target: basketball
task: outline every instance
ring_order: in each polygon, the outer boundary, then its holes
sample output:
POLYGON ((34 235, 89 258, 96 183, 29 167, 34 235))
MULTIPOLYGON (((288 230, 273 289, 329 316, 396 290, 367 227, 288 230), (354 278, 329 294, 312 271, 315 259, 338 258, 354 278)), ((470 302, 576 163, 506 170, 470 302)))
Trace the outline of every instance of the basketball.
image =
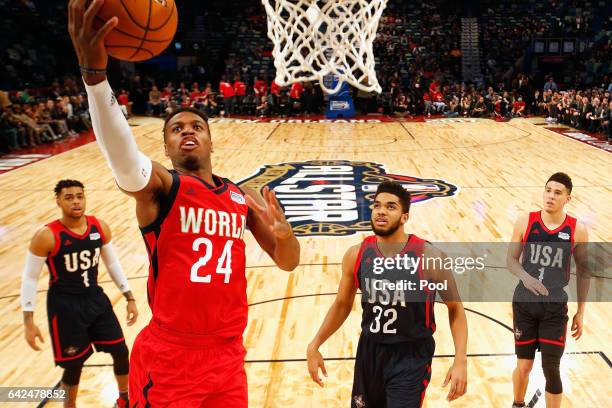
POLYGON ((106 0, 97 15, 95 21, 95 27, 98 28, 114 16, 118 17, 118 24, 108 35, 105 42, 108 54, 120 60, 131 61, 141 61, 149 59, 163 52, 173 39, 177 28, 178 19, 176 6, 174 0, 106 0))

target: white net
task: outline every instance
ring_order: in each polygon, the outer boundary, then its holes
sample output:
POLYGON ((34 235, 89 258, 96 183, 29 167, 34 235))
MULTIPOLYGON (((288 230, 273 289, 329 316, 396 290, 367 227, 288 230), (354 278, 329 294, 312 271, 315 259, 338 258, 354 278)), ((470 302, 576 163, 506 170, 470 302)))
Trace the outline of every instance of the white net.
POLYGON ((276 71, 275 81, 282 87, 298 81, 319 81, 324 91, 328 93, 336 93, 340 88, 342 82, 346 82, 359 89, 369 92, 374 91, 380 93, 381 89, 375 74, 375 61, 373 53, 373 44, 381 15, 388 0, 262 0, 266 10, 268 25, 268 36, 274 43, 273 54, 276 71), (339 79, 333 89, 323 82, 323 78, 328 75, 335 75, 339 79))

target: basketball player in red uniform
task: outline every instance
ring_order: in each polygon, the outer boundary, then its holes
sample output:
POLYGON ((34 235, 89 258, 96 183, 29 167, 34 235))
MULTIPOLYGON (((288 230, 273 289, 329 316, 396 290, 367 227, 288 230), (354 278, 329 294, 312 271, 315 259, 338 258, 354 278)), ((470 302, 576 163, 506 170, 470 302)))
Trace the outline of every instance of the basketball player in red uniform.
POLYGON ((405 233, 404 226, 409 217, 410 193, 397 182, 382 182, 375 193, 371 222, 374 233, 361 243, 348 249, 343 258, 341 278, 337 296, 318 332, 307 348, 308 370, 313 381, 323 386, 318 370, 327 376, 323 358, 318 349, 344 323, 352 308, 357 289, 362 291, 361 302, 363 310, 361 327, 362 331, 357 349, 351 407, 356 408, 416 408, 421 406, 431 377, 431 364, 435 346, 433 335, 436 327, 433 311, 436 291, 425 288, 419 290, 420 281, 447 283, 447 288, 439 292, 448 309, 450 326, 455 348, 455 359, 446 376, 444 386, 451 383, 447 399, 452 401, 465 393, 467 385, 467 321, 451 272, 443 269, 430 268, 429 264, 415 263, 419 258, 444 259, 443 254, 424 240, 414 235, 405 233))
POLYGON ((566 342, 567 308, 567 294, 564 289, 569 281, 572 254, 576 262, 578 309, 572 321, 572 336, 577 340, 582 336, 584 310, 589 287, 586 244, 588 240, 587 228, 580 221, 564 212, 565 205, 571 200, 572 182, 566 173, 555 173, 547 181, 543 195, 543 210, 530 213, 520 217, 516 222, 508 255, 508 268, 521 279, 513 296, 513 315, 517 366, 513 373, 514 399, 513 407, 524 407, 529 377, 537 348, 542 352, 542 367, 546 381, 545 396, 547 408, 557 408, 561 406, 562 388, 559 366, 566 342))
POLYGON ((299 244, 273 192, 264 189, 264 200, 253 190, 242 190, 230 181, 213 174, 211 161, 212 141, 206 117, 196 109, 179 109, 168 115, 163 128, 164 149, 173 166, 173 171, 152 160, 139 151, 128 124, 119 111, 104 71, 107 65, 104 37, 116 23, 112 20, 99 30, 92 29, 92 20, 101 4, 94 2, 86 8, 86 0, 71 0, 69 7, 69 29, 85 81, 96 138, 121 190, 136 200, 136 214, 150 258, 148 297, 153 319, 137 337, 132 350, 129 388, 132 407, 247 407, 248 401, 242 335, 247 323, 244 229, 249 228, 259 244, 282 270, 292 270, 299 264, 299 244))
POLYGON ((41 350, 35 339, 44 342, 40 330, 33 320, 38 280, 43 264, 47 263, 50 278, 47 300, 47 308, 52 347, 56 364, 64 369, 61 384, 66 393, 64 407, 75 407, 79 381, 83 364, 93 352, 91 347, 111 354, 119 392, 116 408, 129 407, 127 391, 128 387, 129 354, 121 328, 110 301, 97 282, 99 259, 103 260, 112 279, 127 300, 128 326, 136 321, 138 313, 134 299, 111 244, 111 233, 107 224, 95 217, 85 215, 85 197, 83 184, 75 180, 60 180, 55 187, 56 202, 62 211, 62 218, 48 224, 36 233, 30 244, 22 277, 21 300, 24 315, 25 335, 28 344, 35 350, 41 350))

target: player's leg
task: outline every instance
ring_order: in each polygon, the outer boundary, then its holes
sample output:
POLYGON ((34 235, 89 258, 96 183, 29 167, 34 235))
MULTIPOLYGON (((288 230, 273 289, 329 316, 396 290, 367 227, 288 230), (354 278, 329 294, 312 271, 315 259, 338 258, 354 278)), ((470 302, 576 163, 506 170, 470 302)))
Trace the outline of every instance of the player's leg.
POLYGON ((529 375, 532 369, 536 350, 538 346, 538 326, 537 313, 537 309, 542 305, 534 302, 530 303, 512 302, 515 342, 515 352, 517 356, 517 365, 512 375, 514 400, 513 407, 521 407, 525 405, 524 400, 529 380, 529 375))
POLYGON ((367 337, 362 335, 359 340, 355 361, 354 378, 351 399, 351 408, 378 407, 384 407, 385 401, 385 394, 382 370, 380 368, 384 366, 385 356, 381 349, 381 346, 367 337))
POLYGON ((193 404, 184 403, 177 405, 177 408, 184 406, 204 406, 208 408, 248 408, 248 387, 244 361, 246 354, 241 338, 224 345, 212 348, 209 353, 201 353, 199 362, 194 362, 198 365, 206 366, 205 370, 194 373, 194 385, 198 388, 205 389, 207 385, 214 391, 209 393, 203 399, 195 400, 193 404), (202 378, 205 383, 197 382, 202 378), (213 381, 208 380, 212 375, 213 381))
POLYGON ((76 408, 76 401, 83 364, 79 362, 74 363, 65 365, 60 387, 66 392, 66 398, 64 401, 64 408, 76 408))
POLYGON ((113 361, 113 370, 117 381, 119 397, 117 401, 118 408, 129 407, 128 395, 129 353, 121 327, 109 299, 104 293, 100 293, 91 302, 91 310, 97 310, 97 315, 89 322, 88 331, 89 337, 96 350, 111 354, 113 361))
POLYGON ((545 390, 546 408, 557 408, 561 406, 562 393, 563 389, 560 374, 560 360, 564 352, 568 317, 567 310, 567 304, 564 302, 551 303, 544 304, 545 310, 544 319, 541 321, 539 329, 540 347, 542 354, 542 366, 546 383, 545 390))
POLYGON ((81 314, 83 306, 81 300, 78 296, 63 295, 50 291, 47 298, 47 311, 52 347, 55 363, 64 369, 60 387, 66 391, 66 399, 63 407, 75 407, 82 366, 93 351, 86 329, 82 323, 81 314))
POLYGON ((422 406, 427 388, 431 379, 431 361, 419 359, 403 359, 401 371, 397 371, 388 379, 386 389, 386 408, 419 408, 422 406))
POLYGON ((388 358, 384 369, 384 377, 386 397, 386 408, 420 408, 423 403, 427 387, 431 379, 431 363, 434 352, 435 346, 433 339, 407 345, 401 344, 387 345, 388 358))

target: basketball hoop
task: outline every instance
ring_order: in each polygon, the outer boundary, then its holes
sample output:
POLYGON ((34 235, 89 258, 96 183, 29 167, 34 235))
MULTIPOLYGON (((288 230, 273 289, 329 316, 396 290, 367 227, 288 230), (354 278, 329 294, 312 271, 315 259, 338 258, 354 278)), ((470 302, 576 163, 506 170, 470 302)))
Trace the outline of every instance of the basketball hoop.
POLYGON ((381 92, 381 88, 376 77, 373 50, 373 43, 382 13, 388 0, 261 0, 266 10, 268 25, 268 36, 274 44, 273 53, 276 72, 275 81, 281 86, 286 86, 298 81, 309 81, 318 80, 325 92, 332 94, 338 91, 344 81, 365 92, 381 92), (328 75, 334 75, 339 79, 333 88, 327 87, 322 78, 328 75))

